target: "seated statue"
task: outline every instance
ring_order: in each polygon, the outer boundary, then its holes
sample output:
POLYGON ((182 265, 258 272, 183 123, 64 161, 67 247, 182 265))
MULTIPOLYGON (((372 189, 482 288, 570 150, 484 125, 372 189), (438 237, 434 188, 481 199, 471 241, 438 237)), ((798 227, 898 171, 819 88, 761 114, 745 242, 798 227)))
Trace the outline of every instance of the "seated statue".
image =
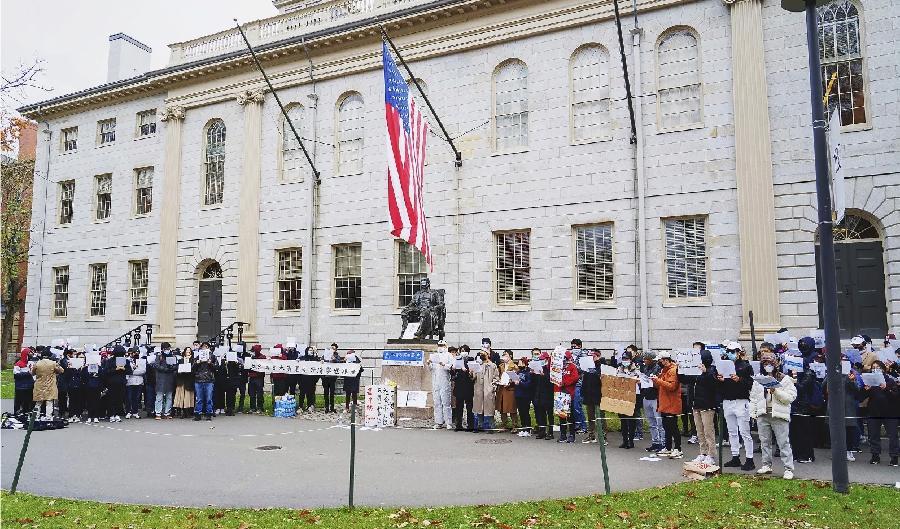
POLYGON ((446 316, 446 309, 444 299, 445 289, 430 289, 430 279, 424 277, 420 282, 420 289, 414 294, 410 303, 401 310, 402 323, 401 338, 410 322, 418 322, 419 326, 415 334, 416 339, 432 339, 436 334, 439 340, 444 338, 445 334, 444 327, 446 316))

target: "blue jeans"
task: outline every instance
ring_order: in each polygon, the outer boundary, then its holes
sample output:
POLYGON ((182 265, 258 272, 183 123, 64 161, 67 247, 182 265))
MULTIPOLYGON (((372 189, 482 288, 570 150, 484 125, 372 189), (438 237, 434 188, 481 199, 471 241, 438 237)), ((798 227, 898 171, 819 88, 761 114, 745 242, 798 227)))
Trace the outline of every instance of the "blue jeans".
POLYGON ((145 395, 144 401, 145 405, 145 411, 150 412, 155 411, 153 406, 155 405, 156 397, 155 384, 146 383, 143 387, 144 387, 145 395))
POLYGON ((480 414, 475 414, 475 431, 482 431, 489 430, 493 429, 493 416, 491 416, 480 414))
POLYGON ((126 387, 126 393, 127 405, 126 412, 129 413, 136 414, 139 412, 144 389, 144 385, 131 385, 126 387))
POLYGON ((581 384, 576 385, 574 397, 572 402, 573 412, 573 421, 577 431, 587 430, 587 424, 582 402, 581 384))
POLYGON ((170 416, 173 403, 173 393, 166 393, 156 392, 155 399, 155 413, 157 417, 170 416))
POLYGON ((205 413, 208 417, 213 414, 213 382, 195 382, 195 415, 198 416, 205 413))

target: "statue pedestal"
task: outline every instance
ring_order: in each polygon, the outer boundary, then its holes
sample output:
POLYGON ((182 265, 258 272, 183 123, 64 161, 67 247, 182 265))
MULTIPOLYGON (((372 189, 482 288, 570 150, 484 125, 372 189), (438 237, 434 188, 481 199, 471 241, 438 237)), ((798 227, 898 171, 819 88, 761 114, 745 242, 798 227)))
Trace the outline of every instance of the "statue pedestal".
POLYGON ((430 371, 423 363, 428 360, 431 353, 437 352, 437 340, 411 339, 392 339, 386 341, 385 352, 396 351, 402 351, 421 352, 421 361, 416 364, 402 365, 382 365, 382 383, 387 383, 388 379, 397 385, 397 391, 427 391, 426 407, 422 408, 401 406, 399 401, 396 410, 396 416, 398 420, 403 418, 422 419, 431 419, 433 415, 433 403, 431 377, 430 371))

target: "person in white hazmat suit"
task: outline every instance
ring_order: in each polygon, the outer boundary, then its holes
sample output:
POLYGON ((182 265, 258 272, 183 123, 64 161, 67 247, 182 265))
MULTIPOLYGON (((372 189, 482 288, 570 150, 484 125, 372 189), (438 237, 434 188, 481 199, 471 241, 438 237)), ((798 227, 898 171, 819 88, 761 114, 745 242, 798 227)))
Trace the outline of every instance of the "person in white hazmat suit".
POLYGON ((441 339, 438 343, 438 358, 433 355, 429 359, 428 366, 431 371, 434 418, 435 423, 434 430, 443 427, 449 430, 453 428, 452 423, 451 386, 450 371, 454 360, 448 355, 447 343, 441 339))

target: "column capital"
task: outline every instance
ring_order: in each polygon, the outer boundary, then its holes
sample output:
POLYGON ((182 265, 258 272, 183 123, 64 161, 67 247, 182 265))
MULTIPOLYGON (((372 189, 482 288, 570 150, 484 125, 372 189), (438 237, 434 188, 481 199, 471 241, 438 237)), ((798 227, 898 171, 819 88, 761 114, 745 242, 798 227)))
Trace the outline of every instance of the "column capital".
POLYGON ((261 89, 253 89, 251 90, 246 90, 238 93, 235 97, 238 104, 244 106, 250 103, 256 103, 260 104, 264 101, 265 95, 264 91, 261 89))
POLYGON ((722 0, 722 2, 725 6, 730 7, 743 2, 755 2, 760 3, 763 1, 761 0, 722 0))
POLYGON ((184 107, 179 105, 171 105, 166 107, 158 113, 159 119, 164 122, 169 121, 175 120, 180 121, 185 119, 185 114, 186 112, 184 107))

